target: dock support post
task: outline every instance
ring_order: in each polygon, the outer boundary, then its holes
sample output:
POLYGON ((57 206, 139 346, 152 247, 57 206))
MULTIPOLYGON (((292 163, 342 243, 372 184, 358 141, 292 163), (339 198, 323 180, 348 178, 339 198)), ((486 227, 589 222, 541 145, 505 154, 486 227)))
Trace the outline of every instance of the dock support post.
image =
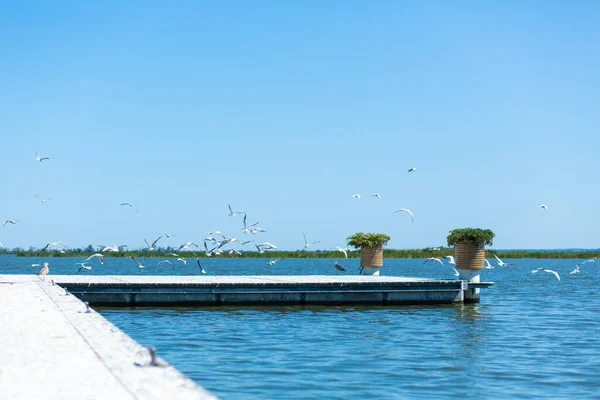
MULTIPOLYGON (((459 273, 459 279, 466 281, 470 283, 480 283, 480 270, 464 269, 457 269, 459 273)), ((464 291, 464 303, 478 303, 480 300, 480 288, 470 288, 464 291)))
POLYGON ((362 267, 362 275, 368 275, 379 276, 380 274, 380 267, 369 267, 366 266, 362 267))

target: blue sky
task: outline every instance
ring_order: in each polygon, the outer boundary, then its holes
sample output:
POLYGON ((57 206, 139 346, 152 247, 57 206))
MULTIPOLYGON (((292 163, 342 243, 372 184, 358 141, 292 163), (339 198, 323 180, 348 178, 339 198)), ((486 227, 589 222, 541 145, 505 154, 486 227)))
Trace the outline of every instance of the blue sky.
POLYGON ((93 244, 125 244, 137 248, 165 231, 179 236, 160 243, 176 245, 185 240, 201 241, 208 231, 218 229, 228 236, 240 236, 241 218, 228 217, 227 204, 248 212, 248 222, 258 221, 267 232, 253 238, 274 243, 283 250, 303 247, 303 232, 322 249, 332 249, 355 231, 386 232, 392 237, 389 248, 417 248, 443 245, 449 229, 468 226, 494 229, 496 248, 600 247, 596 234, 600 219, 594 203, 600 192, 597 184, 600 71, 600 6, 591 2, 455 2, 380 1, 228 2, 165 1, 47 2, 26 1, 4 4, 0 20, 0 41, 3 47, 0 74, 0 136, 2 145, 0 219, 19 219, 21 223, 0 228, 0 240, 6 247, 40 247, 49 241, 62 240, 73 248, 93 244), (407 215, 391 213, 405 207, 415 213, 414 225, 407 215), (39 164, 33 156, 36 150, 51 160, 39 164), (134 202, 140 214, 118 204, 134 202), (34 194, 53 199, 42 205, 34 194))

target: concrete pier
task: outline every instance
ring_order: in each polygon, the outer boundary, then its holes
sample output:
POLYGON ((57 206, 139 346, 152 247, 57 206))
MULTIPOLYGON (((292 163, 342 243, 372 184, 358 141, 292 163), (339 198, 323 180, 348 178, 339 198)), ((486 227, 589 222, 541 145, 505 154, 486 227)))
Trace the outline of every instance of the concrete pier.
POLYGON ((322 276, 318 275, 300 276, 80 276, 66 275, 64 276, 49 276, 54 282, 90 304, 121 306, 168 305, 204 305, 208 306, 266 304, 433 304, 445 304, 465 301, 465 291, 492 286, 492 282, 483 282, 471 283, 459 280, 445 280, 384 276, 322 276))
POLYGON ((2 275, 0 281, 0 399, 112 399, 212 399, 216 398, 159 358, 157 366, 151 366, 148 349, 135 341, 93 310, 87 313, 85 304, 73 295, 65 294, 65 290, 50 281, 56 277, 46 276, 44 282, 34 275, 2 275))

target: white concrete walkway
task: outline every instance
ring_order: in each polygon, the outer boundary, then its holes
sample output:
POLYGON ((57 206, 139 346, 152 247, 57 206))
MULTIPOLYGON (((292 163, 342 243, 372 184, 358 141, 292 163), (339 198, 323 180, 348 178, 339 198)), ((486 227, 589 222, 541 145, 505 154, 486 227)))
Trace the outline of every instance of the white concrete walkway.
POLYGON ((149 366, 150 358, 148 351, 96 312, 86 313, 86 306, 73 295, 66 295, 63 289, 51 283, 52 276, 47 276, 45 282, 31 275, 0 277, 0 399, 60 399, 108 399, 112 400, 129 399, 213 399, 216 398, 161 360, 162 366, 149 366))

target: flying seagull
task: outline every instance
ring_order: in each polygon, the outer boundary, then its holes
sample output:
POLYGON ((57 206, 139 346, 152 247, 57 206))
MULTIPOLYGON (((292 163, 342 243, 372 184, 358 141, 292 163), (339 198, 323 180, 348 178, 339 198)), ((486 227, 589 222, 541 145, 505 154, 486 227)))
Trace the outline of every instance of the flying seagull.
POLYGON ((408 168, 408 172, 410 173, 411 172, 416 171, 416 168, 408 168))
POLYGON ((341 246, 336 246, 337 251, 342 252, 344 254, 346 259, 348 258, 347 254, 347 250, 348 252, 349 250, 347 247, 346 249, 339 247, 341 246))
POLYGON ((361 195, 359 194, 353 194, 352 197, 355 198, 360 199, 361 195))
POLYGON ((542 209, 547 210, 548 208, 548 206, 544 204, 541 204, 538 206, 542 209))
POLYGON ((440 260, 442 259, 435 257, 429 257, 431 258, 427 258, 422 264, 422 265, 429 261, 436 261, 443 265, 445 264, 440 260))
POLYGON ((75 263, 76 265, 80 265, 80 267, 77 271, 78 274, 82 269, 90 270, 92 269, 92 266, 87 265, 85 261, 80 263, 75 263))
POLYGON ((337 260, 334 260, 334 268, 339 271, 345 272, 346 270, 346 269, 342 267, 342 266, 338 264, 337 260))
POLYGON ((394 211, 394 213, 405 212, 409 215, 410 215, 412 223, 414 223, 414 216, 413 212, 408 209, 403 208, 396 211, 394 211))
POLYGON ((36 160, 40 162, 44 161, 45 160, 49 160, 49 158, 47 157, 41 157, 39 153, 38 152, 34 153, 36 154, 36 160))
POLYGON ((51 198, 44 199, 39 196, 40 195, 35 194, 35 198, 36 196, 43 204, 47 202, 49 200, 51 200, 51 198))
POLYGON ((199 247, 196 243, 188 241, 187 241, 180 245, 177 251, 181 251, 183 249, 189 249, 189 246, 199 247))
POLYGON ((134 209, 135 209, 136 213, 140 214, 139 213, 139 212, 137 208, 131 203, 130 202, 126 202, 124 203, 120 203, 120 206, 128 206, 134 209))
POLYGON ((130 257, 139 268, 145 268, 145 266, 144 266, 140 263, 132 256, 130 254, 130 257))
POLYGON ((455 258, 453 256, 450 255, 443 257, 449 259, 449 264, 455 264, 455 258))
POLYGON ((235 217, 238 214, 244 214, 247 212, 243 211, 236 211, 234 212, 231 207, 229 203, 228 205, 229 211, 230 211, 229 216, 235 217))
POLYGON ((9 223, 12 224, 16 224, 16 223, 20 221, 18 220, 7 220, 3 223, 3 227, 4 226, 9 223))
POLYGON ((309 244, 307 240, 306 236, 303 232, 304 240, 305 243, 303 249, 300 251, 304 251, 306 250, 312 245, 319 243, 321 241, 315 241, 309 244))
POLYGON ((506 263, 501 260, 498 256, 494 254, 494 258, 495 257, 497 261, 497 265, 500 266, 506 266, 510 265, 506 263))
POLYGON ((485 261, 486 267, 484 268, 488 269, 492 269, 494 268, 488 260, 484 258, 484 263, 485 261))
POLYGON ((104 263, 103 258, 105 257, 102 254, 98 253, 97 253, 89 256, 84 262, 91 260, 93 258, 98 258, 101 264, 103 265, 104 263))
POLYGON ((536 273, 540 271, 541 271, 552 274, 559 280, 557 281, 561 281, 561 279, 558 273, 555 271, 549 269, 545 269, 542 267, 531 271, 531 273, 536 273))
POLYGON ((160 236, 155 240, 153 241, 151 245, 147 242, 147 241, 144 237, 143 239, 147 246, 148 251, 150 251, 155 250, 155 246, 158 241, 163 237, 161 236, 160 236))
POLYGON ((197 265, 198 265, 200 269, 202 274, 206 274, 206 272, 202 265, 201 264, 199 258, 197 258, 197 265))
POLYGON ((376 197, 376 198, 380 199, 381 196, 377 193, 373 193, 372 196, 372 197, 376 197))
POLYGON ((168 260, 163 260, 159 262, 155 265, 158 266, 164 263, 171 265, 171 267, 175 273, 175 269, 172 263, 168 260))

